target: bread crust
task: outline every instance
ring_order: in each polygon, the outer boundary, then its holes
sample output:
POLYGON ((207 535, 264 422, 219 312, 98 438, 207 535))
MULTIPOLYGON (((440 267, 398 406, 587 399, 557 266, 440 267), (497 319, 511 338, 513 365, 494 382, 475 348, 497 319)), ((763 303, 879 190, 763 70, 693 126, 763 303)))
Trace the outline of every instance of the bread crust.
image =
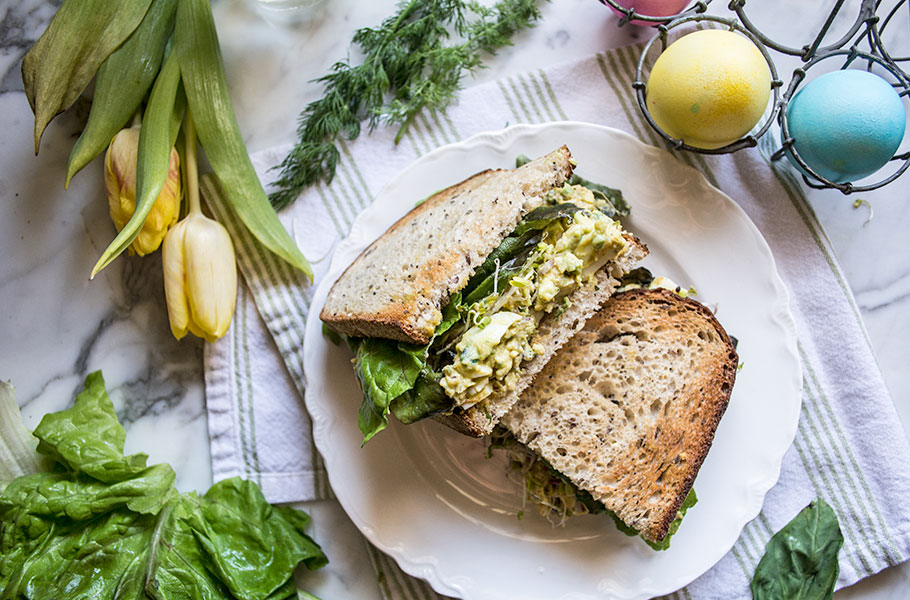
POLYGON ((664 539, 709 450, 718 425, 728 405, 737 371, 738 356, 729 336, 710 310, 694 300, 682 298, 670 291, 658 289, 621 292, 612 296, 567 346, 550 361, 503 422, 518 438, 652 542, 664 539), (664 352, 665 360, 646 362, 647 358, 664 352))
POLYGON ((436 326, 441 320, 441 309, 451 296, 466 284, 475 270, 527 212, 543 203, 546 192, 563 184, 570 177, 574 167, 568 147, 562 147, 515 170, 489 170, 478 173, 433 195, 399 220, 365 250, 345 271, 332 287, 319 317, 332 329, 347 336, 384 338, 418 344, 426 344, 431 340, 436 326))

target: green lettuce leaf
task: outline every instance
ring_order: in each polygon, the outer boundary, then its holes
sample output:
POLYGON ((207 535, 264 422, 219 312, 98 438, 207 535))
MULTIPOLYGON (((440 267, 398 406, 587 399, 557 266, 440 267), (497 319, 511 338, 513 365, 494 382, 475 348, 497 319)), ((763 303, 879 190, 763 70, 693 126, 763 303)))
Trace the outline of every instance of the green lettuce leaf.
POLYGON ((175 474, 168 464, 159 464, 148 468, 133 478, 111 484, 104 483, 78 473, 68 472, 44 472, 18 478, 11 483, 0 497, 0 514, 11 513, 20 516, 27 514, 38 517, 54 519, 64 518, 86 520, 122 507, 138 513, 157 513, 176 493, 174 489, 175 474))
POLYGON ((644 540, 652 549, 659 550, 665 550, 669 549, 672 536, 677 532, 687 511, 697 503, 698 501, 694 488, 692 488, 687 495, 682 504, 675 518, 671 523, 667 534, 665 538, 658 542, 652 542, 648 540, 644 540))
POLYGON ((72 408, 45 416, 33 433, 39 439, 38 452, 60 463, 69 470, 79 471, 100 481, 110 483, 121 481, 143 472, 146 468, 147 454, 136 454, 125 458, 123 451, 126 434, 116 415, 113 405, 106 392, 103 377, 99 371, 87 376, 83 390, 76 398, 72 408))
POLYGON ((202 498, 192 494, 182 495, 174 505, 171 516, 159 533, 154 568, 146 573, 152 598, 182 598, 229 597, 262 599, 275 597, 286 598, 296 595, 296 589, 289 575, 301 561, 309 569, 317 569, 328 563, 320 547, 307 536, 304 530, 310 520, 306 514, 287 507, 273 507, 268 504, 256 484, 237 478, 217 482, 202 498), (192 581, 192 593, 187 593, 187 581, 192 581), (205 572, 198 572, 200 564, 206 566, 205 572))
POLYGON ((145 570, 149 562, 150 542, 158 517, 151 515, 143 515, 127 511, 116 511, 86 522, 72 521, 55 522, 40 538, 26 539, 16 547, 9 548, 5 529, 0 550, 0 587, 4 587, 2 598, 19 599, 58 598, 61 590, 66 590, 67 600, 87 600, 99 598, 117 598, 144 599, 145 570))
POLYGON ((446 411, 452 407, 452 401, 438 383, 438 379, 432 372, 424 371, 420 375, 412 388, 394 400, 391 405, 391 410, 397 419, 403 423, 408 424, 446 411))
POLYGON ((775 600, 783 598, 797 600, 818 600, 831 599, 839 572, 838 555, 844 541, 836 514, 824 500, 818 498, 803 509, 800 513, 769 540, 764 554, 757 567, 750 585, 754 600, 775 600))
POLYGON ((360 382, 364 397, 358 415, 358 426, 364 437, 364 444, 375 435, 387 427, 390 405, 394 399, 412 388, 426 364, 427 346, 418 346, 376 338, 365 338, 359 342, 355 355, 354 364, 355 372, 360 382))
POLYGON ((36 430, 40 450, 57 462, 52 470, 22 475, 12 480, 0 494, 0 599, 59 598, 63 589, 68 600, 121 599, 234 598, 253 600, 296 598, 293 570, 301 562, 309 569, 321 568, 328 561, 317 544, 304 532, 310 516, 290 508, 269 506, 256 484, 236 478, 217 482, 205 495, 179 494, 174 487, 174 472, 166 463, 145 467, 146 456, 123 457, 124 434, 98 372, 87 377, 85 389, 70 409, 46 416, 36 430))
POLYGON ((462 315, 462 309, 464 305, 461 292, 458 292, 451 297, 446 305, 442 310, 442 319, 440 323, 436 328, 434 332, 434 339, 443 334, 447 331, 461 319, 462 315))

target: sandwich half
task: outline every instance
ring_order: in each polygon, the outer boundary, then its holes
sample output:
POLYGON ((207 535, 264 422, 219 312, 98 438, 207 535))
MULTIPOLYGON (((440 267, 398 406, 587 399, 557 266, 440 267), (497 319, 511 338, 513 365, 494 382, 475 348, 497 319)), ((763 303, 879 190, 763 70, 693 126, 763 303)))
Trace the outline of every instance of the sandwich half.
POLYGON ((647 254, 646 248, 611 217, 615 210, 606 196, 570 182, 576 164, 565 146, 513 170, 486 170, 431 196, 393 225, 352 263, 330 290, 320 316, 329 329, 346 337, 355 352, 354 366, 364 394, 358 421, 365 441, 387 425, 389 411, 406 424, 431 415, 463 433, 476 436, 488 434, 556 350, 576 332, 618 285, 618 279, 647 254))
MULTIPOLYGON (((535 466, 539 501, 555 494, 563 512, 607 511, 624 525, 623 530, 637 534, 654 547, 663 550, 686 508, 693 503, 692 485, 710 447, 720 419, 726 410, 737 372, 738 358, 733 342, 709 309, 697 302, 667 289, 634 289, 616 293, 549 362, 502 421, 502 426, 544 462, 535 466)), ((524 460, 529 473, 532 465, 524 460)))

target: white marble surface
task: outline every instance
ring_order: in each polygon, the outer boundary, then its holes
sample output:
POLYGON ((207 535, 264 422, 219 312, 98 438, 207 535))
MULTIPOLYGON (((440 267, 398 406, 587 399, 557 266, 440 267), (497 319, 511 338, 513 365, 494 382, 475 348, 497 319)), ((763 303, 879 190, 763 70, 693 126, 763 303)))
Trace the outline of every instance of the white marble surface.
MULTIPOLYGON (((100 160, 89 166, 64 193, 62 185, 68 152, 86 117, 84 103, 51 123, 37 158, 31 152, 32 116, 23 92, 18 68, 22 56, 53 14, 59 0, 0 0, 0 299, 0 378, 13 380, 26 421, 33 426, 45 412, 66 407, 87 372, 103 369, 120 415, 128 428, 128 449, 148 451, 153 462, 167 461, 176 468, 180 490, 205 489, 211 484, 202 381, 202 344, 191 340, 173 341, 166 324, 159 258, 122 257, 92 282, 87 276, 98 255, 113 236, 102 188, 100 160)), ((236 111, 250 152, 293 140, 297 112, 320 95, 320 86, 309 82, 346 54, 348 41, 355 28, 375 24, 392 12, 395 0, 330 0, 295 23, 271 23, 254 9, 255 0, 216 0, 214 9, 236 111)), ((876 218, 864 226, 867 209, 855 210, 850 200, 833 191, 812 192, 811 200, 832 241, 861 309, 887 383, 906 429, 910 429, 910 373, 906 341, 910 336, 910 259, 904 243, 910 224, 909 175, 887 188, 861 196, 873 204, 876 218)), ((518 36, 515 47, 499 53, 475 79, 481 81, 571 59, 644 38, 650 32, 632 27, 617 29, 615 17, 595 0, 555 0, 543 6, 545 18, 535 30, 518 36)), ((306 586, 324 598, 379 598, 374 576, 355 530, 335 502, 310 503, 316 522, 314 535, 323 543, 333 562, 326 571, 304 576, 306 586)), ((835 0, 761 0, 749 14, 786 42, 797 45, 835 0)), ((836 594, 836 599, 906 599, 910 588, 910 569, 905 563, 836 594)), ((781 76, 788 80, 793 61, 779 61, 781 76)), ((716 1, 711 12, 727 14, 724 1, 716 1)))

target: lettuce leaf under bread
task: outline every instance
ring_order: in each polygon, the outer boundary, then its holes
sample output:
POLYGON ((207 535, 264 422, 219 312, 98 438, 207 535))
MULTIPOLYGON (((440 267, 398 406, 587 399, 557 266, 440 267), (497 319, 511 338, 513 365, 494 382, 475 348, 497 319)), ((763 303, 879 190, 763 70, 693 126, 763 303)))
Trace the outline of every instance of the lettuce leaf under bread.
POLYGON ((412 388, 426 365, 427 346, 418 346, 376 338, 366 338, 359 341, 354 360, 354 369, 364 396, 358 415, 358 426, 364 437, 363 444, 387 427, 391 402, 412 388))

